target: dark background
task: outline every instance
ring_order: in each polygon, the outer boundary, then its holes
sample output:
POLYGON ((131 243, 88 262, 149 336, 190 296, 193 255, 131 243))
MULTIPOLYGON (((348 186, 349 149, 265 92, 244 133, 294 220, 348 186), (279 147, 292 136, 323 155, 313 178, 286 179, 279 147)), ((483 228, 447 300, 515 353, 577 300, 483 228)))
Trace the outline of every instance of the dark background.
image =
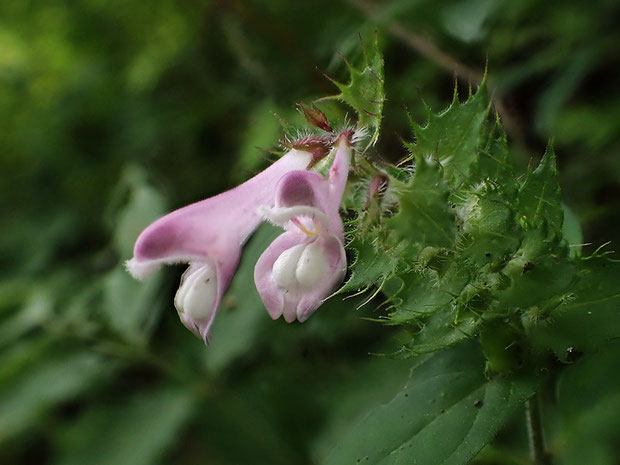
MULTIPOLYGON (((423 122, 422 98, 437 112, 450 103, 456 79, 461 96, 488 71, 489 86, 507 131, 516 164, 523 168, 539 159, 549 138, 554 138, 565 202, 578 218, 591 251, 611 239, 611 250, 619 241, 620 162, 618 147, 620 128, 620 4, 611 0, 557 2, 490 0, 439 1, 196 1, 178 0, 128 1, 81 0, 67 1, 3 0, 0 9, 0 462, 71 464, 234 464, 238 463, 307 464, 319 462, 348 424, 406 379, 407 365, 368 353, 381 352, 385 339, 399 334, 360 317, 372 316, 376 303, 355 311, 360 300, 333 299, 305 325, 271 322, 252 287, 252 266, 274 232, 263 228, 251 243, 214 328, 213 346, 206 348, 178 322, 171 300, 182 268, 161 272, 144 283, 135 283, 121 268, 140 229, 165 212, 232 187, 265 166, 282 133, 279 119, 300 123, 294 103, 337 93, 322 71, 345 82, 349 78, 341 55, 355 61, 361 50, 359 34, 377 29, 384 56, 387 99, 382 133, 374 155, 395 162, 406 155, 400 138, 411 138, 406 113, 423 122)), ((565 437, 550 438, 557 457, 568 452, 565 437)), ((506 433, 518 445, 523 432, 515 427, 506 433)))

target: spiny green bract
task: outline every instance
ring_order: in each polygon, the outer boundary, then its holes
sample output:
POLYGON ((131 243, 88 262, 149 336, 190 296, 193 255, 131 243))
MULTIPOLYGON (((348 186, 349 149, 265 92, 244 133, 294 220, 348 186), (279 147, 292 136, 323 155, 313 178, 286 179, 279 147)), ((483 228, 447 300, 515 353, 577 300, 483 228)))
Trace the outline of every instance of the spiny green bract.
POLYGON ((379 50, 377 33, 376 32, 365 41, 361 36, 363 51, 363 60, 360 67, 355 67, 345 59, 350 75, 350 82, 345 84, 329 78, 340 90, 340 94, 319 100, 336 99, 341 100, 353 108, 358 116, 358 127, 367 127, 370 132, 370 139, 367 146, 373 145, 378 139, 385 97, 383 69, 384 65, 382 55, 379 50))
POLYGON ((396 200, 396 208, 381 210, 374 229, 360 219, 350 245, 357 255, 346 290, 363 289, 378 284, 391 306, 385 322, 410 327, 412 338, 399 353, 404 356, 430 352, 452 345, 464 339, 479 336, 491 370, 503 371, 517 369, 529 352, 526 334, 535 326, 548 324, 554 313, 570 296, 572 287, 579 276, 575 262, 569 258, 569 246, 562 236, 563 213, 554 152, 550 145, 537 168, 521 177, 515 176, 505 134, 499 120, 492 121, 488 115, 490 107, 485 84, 461 104, 456 94, 450 107, 439 115, 427 111, 428 121, 424 126, 411 122, 416 142, 407 145, 415 162, 413 172, 404 183, 386 174, 392 184, 387 189, 396 200))

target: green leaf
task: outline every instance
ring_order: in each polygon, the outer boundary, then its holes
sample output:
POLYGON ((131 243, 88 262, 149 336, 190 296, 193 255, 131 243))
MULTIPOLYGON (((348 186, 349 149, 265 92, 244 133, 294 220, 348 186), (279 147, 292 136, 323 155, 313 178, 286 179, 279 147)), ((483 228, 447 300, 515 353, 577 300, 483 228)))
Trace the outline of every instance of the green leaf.
POLYGON ((328 465, 352 464, 361 463, 370 465, 425 464, 451 465, 466 464, 479 452, 482 447, 491 441, 502 426, 534 391, 535 380, 524 378, 496 378, 488 381, 482 374, 484 362, 478 347, 471 344, 462 345, 437 353, 413 370, 411 378, 403 389, 387 404, 376 409, 349 431, 323 464, 328 465))
POLYGON ((116 194, 121 197, 127 197, 126 203, 120 207, 115 220, 114 243, 122 261, 102 279, 104 315, 112 329, 126 339, 133 341, 144 341, 150 329, 152 329, 162 307, 160 296, 163 277, 163 273, 156 273, 143 283, 132 278, 121 263, 131 257, 134 243, 141 231, 153 221, 165 213, 163 197, 145 181, 145 175, 138 167, 130 167, 126 171, 116 194))
POLYGON ((407 381, 413 367, 425 361, 423 356, 416 359, 401 360, 392 358, 372 356, 358 361, 354 360, 349 361, 347 369, 339 371, 338 376, 324 378, 325 382, 320 384, 318 396, 324 410, 328 415, 326 424, 319 433, 318 437, 313 441, 316 459, 312 463, 322 463, 354 423, 365 417, 368 413, 385 403, 389 402, 407 381))
POLYGON ((512 254, 510 259, 501 270, 502 274, 510 278, 510 285, 497 296, 504 305, 525 308, 531 306, 539 305, 550 299, 572 291, 577 272, 574 262, 568 259, 568 249, 563 241, 554 236, 548 239, 546 228, 527 231, 519 248, 512 254))
POLYGON ((143 282, 139 282, 130 276, 123 266, 118 265, 102 279, 103 293, 103 307, 105 319, 113 331, 129 341, 140 343, 146 340, 166 303, 163 296, 162 289, 164 274, 159 272, 143 282))
POLYGON ((402 348, 398 355, 406 357, 414 355, 428 353, 448 347, 476 335, 481 321, 479 314, 487 309, 489 305, 487 293, 481 285, 472 285, 469 270, 455 262, 453 258, 444 256, 433 256, 432 248, 428 247, 419 254, 419 270, 397 275, 402 281, 402 287, 391 297, 389 287, 385 292, 395 304, 397 308, 390 314, 389 324, 406 324, 414 326, 414 334, 411 341, 402 348))
POLYGON ((462 235, 459 239, 459 247, 466 259, 480 267, 490 263, 498 263, 518 249, 521 239, 521 234, 516 223, 512 207, 517 191, 517 184, 507 145, 506 136, 499 121, 496 121, 496 125, 489 135, 485 146, 481 148, 471 171, 470 187, 459 190, 455 196, 458 207, 457 212, 462 222, 461 229, 462 235))
POLYGON ((495 184, 500 187, 503 194, 507 199, 512 200, 517 190, 517 183, 510 152, 508 148, 507 136, 501 123, 498 116, 494 127, 489 133, 485 146, 479 150, 477 159, 472 169, 473 181, 483 181, 487 180, 495 184))
MULTIPOLYGON (((447 308, 448 304, 454 299, 453 293, 442 289, 438 276, 431 270, 418 271, 416 270, 407 274, 399 276, 403 283, 401 288, 396 295, 399 299, 398 304, 398 309, 390 315, 391 321, 395 323, 400 322, 406 322, 435 312, 443 308, 447 308)), ((452 286, 462 286, 461 280, 451 282, 452 286)))
POLYGON ((553 146, 549 144, 539 165, 533 172, 529 171, 525 180, 518 193, 517 202, 517 209, 526 225, 537 227, 548 223, 554 232, 560 232, 562 228, 563 216, 563 211, 561 203, 561 195, 556 164, 556 160, 553 146))
POLYGON ((447 33, 464 42, 473 42, 481 38, 484 33, 484 26, 487 19, 499 5, 492 0, 466 0, 458 3, 443 6, 441 18, 443 27, 447 33))
POLYGON ((620 337, 620 263, 608 259, 602 258, 583 259, 578 262, 579 280, 571 290, 571 294, 552 309, 551 318, 544 324, 530 324, 530 336, 534 345, 540 349, 552 349, 563 360, 569 359, 574 352, 593 352, 606 341, 620 337))
POLYGON ((551 451, 557 462, 562 465, 607 465, 617 462, 617 433, 620 429, 620 418, 617 413, 620 409, 620 375, 617 369, 618 360, 620 356, 620 344, 616 340, 600 347, 598 352, 585 356, 564 370, 558 383, 557 394, 557 401, 559 409, 559 422, 562 428, 557 428, 550 442, 551 451))
POLYGON ((130 166, 126 170, 115 192, 116 202, 112 202, 111 210, 117 210, 114 220, 114 246, 124 260, 131 257, 135 241, 142 230, 166 212, 164 199, 160 193, 146 182, 146 173, 136 166, 130 166), (120 199, 125 201, 118 205, 120 199))
POLYGON ((358 126, 368 128, 371 136, 368 146, 372 145, 378 140, 385 97, 383 65, 383 57, 379 49, 378 36, 376 31, 370 39, 365 42, 362 38, 363 54, 362 65, 358 68, 345 61, 349 69, 351 79, 349 83, 345 84, 332 80, 335 85, 340 89, 341 93, 336 96, 327 98, 336 98, 350 105, 358 114, 358 126))
POLYGON ((581 256, 581 250, 584 238, 579 219, 575 212, 566 204, 562 204, 564 219, 562 229, 562 235, 569 245, 570 249, 570 258, 577 258, 581 256))
POLYGON ((484 181, 480 183, 468 194, 461 195, 468 200, 460 205, 457 211, 462 222, 460 230, 459 247, 464 258, 480 267, 488 263, 497 263, 516 251, 520 245, 521 235, 508 202, 505 197, 501 185, 495 182, 484 181))
POLYGON ((347 245, 347 250, 354 250, 355 256, 353 262, 348 266, 351 271, 351 276, 338 292, 345 292, 361 290, 371 286, 380 284, 387 279, 390 275, 394 273, 401 258, 402 248, 397 246, 397 247, 385 250, 379 250, 377 245, 369 240, 363 240, 356 237, 351 243, 347 245))
POLYGON ((100 357, 88 352, 78 352, 62 356, 52 352, 54 358, 44 359, 26 367, 23 372, 9 379, 0 386, 0 442, 30 427, 53 407, 63 401, 72 400, 82 392, 107 375, 112 365, 108 364, 100 357))
POLYGON ((448 202, 449 194, 448 187, 443 178, 442 166, 436 162, 427 160, 419 153, 415 155, 416 169, 413 179, 399 195, 400 201, 400 211, 388 221, 388 226, 394 229, 402 239, 406 240, 420 250, 426 246, 454 247, 456 235, 455 214, 448 202))
POLYGON ((230 170, 234 181, 240 183, 248 179, 248 173, 252 173, 259 169, 264 162, 264 156, 260 151, 270 149, 277 140, 281 133, 281 126, 279 121, 274 115, 275 110, 279 115, 283 111, 272 102, 267 100, 256 105, 252 112, 248 117, 248 123, 243 135, 234 169, 230 170))
POLYGON ((470 96, 465 103, 460 103, 455 89, 454 100, 449 108, 440 114, 434 114, 427 108, 428 123, 423 127, 411 120, 410 122, 416 138, 416 143, 413 147, 416 160, 428 157, 437 158, 445 170, 446 178, 454 187, 469 179, 471 167, 476 160, 479 146, 481 142, 482 128, 490 107, 487 95, 486 85, 484 81, 475 94, 470 96))
MULTIPOLYGON (((13 313, 8 317, 0 320, 0 349, 18 340, 31 330, 44 324, 49 320, 54 317, 53 305, 54 297, 50 286, 41 286, 25 286, 21 290, 28 290, 28 292, 24 292, 25 301, 18 311, 13 313)), ((25 283, 17 283, 23 286, 25 283)), ((7 289, 6 287, 0 291, 7 289)))
POLYGON ((179 430, 190 415, 193 400, 188 390, 184 389, 157 388, 142 392, 129 398, 122 398, 117 402, 110 405, 103 405, 92 408, 78 418, 61 437, 59 458, 53 463, 60 465, 129 465, 157 463, 157 460, 175 440, 179 430))
POLYGON ((471 314, 459 316, 457 312, 446 308, 436 312, 425 319, 421 329, 413 338, 411 342, 399 352, 395 355, 406 357, 422 354, 431 353, 449 347, 476 336, 477 331, 482 321, 476 318, 471 314))
MULTIPOLYGON (((228 386, 203 404, 204 413, 199 417, 194 437, 201 445, 205 455, 198 458, 201 464, 206 455, 210 463, 228 465, 244 464, 269 465, 286 465, 305 463, 305 450, 299 445, 304 443, 297 440, 295 433, 300 430, 304 441, 308 440, 308 425, 298 423, 299 418, 307 418, 304 413, 312 417, 307 405, 298 405, 306 401, 312 406, 314 400, 311 394, 308 399, 293 396, 309 391, 299 391, 298 386, 284 383, 278 378, 291 376, 295 369, 285 371, 288 366, 279 361, 278 370, 265 372, 259 377, 254 377, 256 371, 252 370, 249 377, 242 378, 245 383, 241 386, 228 386), (268 394, 275 390, 279 397, 274 399, 268 394), (289 416, 294 421, 286 421, 289 416), (284 385, 289 388, 282 391, 284 385)), ((262 365, 262 369, 269 369, 269 365, 262 365)), ((194 454, 190 454, 191 459, 195 458, 194 454)))

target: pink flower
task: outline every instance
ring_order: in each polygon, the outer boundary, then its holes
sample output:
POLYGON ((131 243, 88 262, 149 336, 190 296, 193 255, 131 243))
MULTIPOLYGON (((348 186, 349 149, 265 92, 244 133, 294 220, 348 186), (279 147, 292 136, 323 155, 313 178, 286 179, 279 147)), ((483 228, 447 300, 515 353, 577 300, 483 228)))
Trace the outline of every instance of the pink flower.
POLYGON ((263 219, 257 210, 259 205, 274 206, 275 187, 285 174, 293 171, 306 169, 312 161, 312 154, 306 151, 293 149, 268 168, 243 184, 231 190, 172 212, 151 224, 139 235, 134 248, 134 257, 126 263, 128 271, 137 279, 143 279, 164 264, 186 263, 190 265, 183 276, 174 302, 181 320, 187 328, 206 341, 209 334, 209 330, 223 295, 238 265, 243 244, 263 219))
POLYGON ((326 180, 317 173, 305 171, 294 171, 283 176, 276 187, 275 207, 265 206, 260 210, 269 221, 286 229, 263 253, 256 264, 254 276, 257 289, 271 317, 276 320, 281 314, 288 323, 296 319, 303 322, 318 308, 345 276, 347 264, 344 248, 344 233, 342 221, 339 214, 339 208, 346 184, 350 165, 352 133, 348 131, 341 135, 336 144, 336 155, 326 180))

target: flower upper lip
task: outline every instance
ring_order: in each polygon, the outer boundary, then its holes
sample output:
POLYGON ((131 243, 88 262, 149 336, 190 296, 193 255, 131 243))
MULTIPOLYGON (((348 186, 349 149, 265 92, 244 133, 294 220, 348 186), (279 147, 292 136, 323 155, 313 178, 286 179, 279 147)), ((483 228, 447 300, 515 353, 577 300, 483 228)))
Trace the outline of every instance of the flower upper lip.
POLYGON ((130 273, 139 280, 148 276, 163 264, 183 263, 203 260, 206 256, 217 260, 224 260, 240 248, 262 219, 256 211, 257 205, 273 205, 274 185, 285 174, 294 170, 305 169, 311 160, 311 155, 307 152, 292 150, 264 171, 234 189, 174 211, 154 222, 142 232, 135 243, 134 256, 127 264, 130 273))

